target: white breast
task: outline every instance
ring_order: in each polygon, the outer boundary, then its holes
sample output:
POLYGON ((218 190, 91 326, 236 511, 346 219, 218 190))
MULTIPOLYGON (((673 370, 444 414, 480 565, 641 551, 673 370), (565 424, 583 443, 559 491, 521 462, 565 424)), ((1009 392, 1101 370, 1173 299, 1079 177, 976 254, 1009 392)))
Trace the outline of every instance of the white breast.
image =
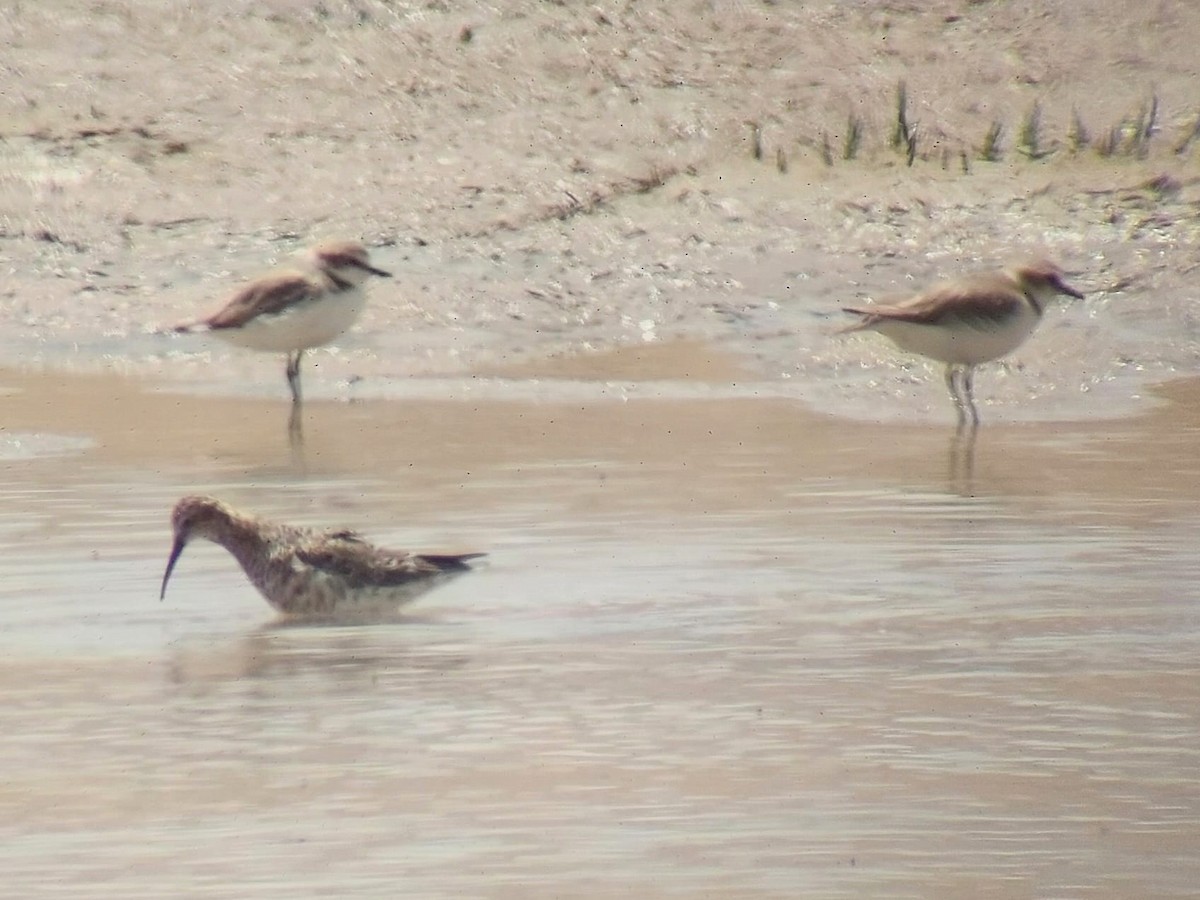
POLYGON ((328 344, 349 329, 361 315, 366 303, 366 293, 359 286, 334 293, 322 293, 309 300, 294 305, 279 313, 259 316, 238 328, 217 329, 213 333, 224 340, 235 345, 262 351, 285 352, 307 349, 328 344))
POLYGON ((901 349, 949 364, 976 365, 1006 356, 1023 343, 1035 329, 1041 317, 1030 307, 1023 304, 1019 313, 993 327, 976 327, 959 320, 950 320, 936 325, 922 324, 886 319, 874 323, 871 327, 888 337, 901 349))

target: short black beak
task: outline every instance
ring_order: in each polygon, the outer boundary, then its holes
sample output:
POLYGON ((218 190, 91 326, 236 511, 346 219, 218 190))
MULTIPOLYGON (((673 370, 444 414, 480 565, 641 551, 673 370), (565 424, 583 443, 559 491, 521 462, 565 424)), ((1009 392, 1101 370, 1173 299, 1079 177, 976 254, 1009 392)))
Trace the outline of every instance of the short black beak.
POLYGON ((186 545, 186 539, 177 537, 172 547, 162 582, 160 593, 160 601, 164 600, 168 581, 175 566, 186 545))
POLYGON ((1084 299, 1085 295, 1081 292, 1069 285, 1059 277, 1055 285, 1056 289, 1061 293, 1077 299, 1084 299))
POLYGON ((392 277, 392 273, 377 268, 367 263, 360 263, 358 266, 371 274, 382 277, 386 277, 388 278, 392 277))

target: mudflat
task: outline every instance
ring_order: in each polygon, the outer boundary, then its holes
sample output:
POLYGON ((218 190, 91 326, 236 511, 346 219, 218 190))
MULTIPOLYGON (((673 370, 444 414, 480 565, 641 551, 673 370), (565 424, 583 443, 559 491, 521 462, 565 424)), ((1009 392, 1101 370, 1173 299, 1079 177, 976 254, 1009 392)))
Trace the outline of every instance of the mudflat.
POLYGON ((980 379, 980 395, 1013 417, 1057 418, 1131 407, 1130 395, 1149 382, 1191 373, 1197 364, 1189 284, 1199 235, 1194 47, 1200 12, 1187 1, 1144 4, 1049 2, 596 4, 592 5, 274 2, 160 9, 125 3, 20 4, 2 14, 8 34, 0 170, 0 245, 6 260, 0 361, 121 369, 236 387, 267 372, 268 361, 151 332, 219 305, 236 285, 321 236, 363 238, 396 282, 378 290, 360 328, 323 355, 312 386, 343 397, 345 382, 457 373, 625 344, 685 337, 715 341, 754 360, 754 372, 816 407, 866 417, 941 414, 910 388, 912 361, 880 342, 830 340, 845 302, 905 296, 939 278, 1043 254, 1067 266, 1089 300, 1056 310, 1037 337, 1007 363, 1029 377, 980 379))

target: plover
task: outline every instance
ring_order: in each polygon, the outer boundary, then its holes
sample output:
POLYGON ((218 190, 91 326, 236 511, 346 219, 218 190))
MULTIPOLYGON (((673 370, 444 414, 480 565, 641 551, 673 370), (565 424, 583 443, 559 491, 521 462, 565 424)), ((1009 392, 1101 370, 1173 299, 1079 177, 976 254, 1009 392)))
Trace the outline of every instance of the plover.
POLYGON ((296 266, 266 274, 246 284, 220 310, 204 318, 174 326, 175 332, 209 332, 232 344, 256 350, 287 353, 286 373, 294 405, 302 403, 299 367, 303 351, 329 343, 351 327, 365 308, 366 295, 361 285, 369 276, 391 277, 390 273, 370 265, 368 252, 362 244, 350 241, 327 241, 299 253, 296 266))
POLYGON ((1042 318, 1046 304, 1059 294, 1081 299, 1084 295, 1064 281, 1064 273, 1052 262, 1041 260, 999 272, 978 273, 943 283, 900 304, 845 307, 843 311, 861 316, 861 321, 843 331, 874 330, 886 335, 900 348, 946 364, 945 381, 956 408, 960 428, 969 420, 976 427, 980 421, 973 394, 974 367, 1010 354, 1030 336, 1042 318))
POLYGON ((210 496, 187 496, 178 501, 172 513, 174 540, 162 581, 160 599, 164 599, 169 577, 189 540, 198 536, 221 545, 234 556, 252 583, 275 609, 290 616, 319 616, 391 609, 418 596, 449 576, 469 571, 468 561, 487 554, 417 554, 374 547, 352 531, 310 529, 275 523, 241 512, 210 496))

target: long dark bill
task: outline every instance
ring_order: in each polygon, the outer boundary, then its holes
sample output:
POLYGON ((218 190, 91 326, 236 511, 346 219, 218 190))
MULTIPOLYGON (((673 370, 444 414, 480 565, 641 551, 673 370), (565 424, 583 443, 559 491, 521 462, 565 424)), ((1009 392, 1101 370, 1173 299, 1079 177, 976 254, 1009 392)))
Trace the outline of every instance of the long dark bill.
POLYGON ((174 568, 186 545, 186 540, 178 537, 173 544, 162 581, 160 596, 160 602, 165 598, 165 594, 168 582, 174 568))

